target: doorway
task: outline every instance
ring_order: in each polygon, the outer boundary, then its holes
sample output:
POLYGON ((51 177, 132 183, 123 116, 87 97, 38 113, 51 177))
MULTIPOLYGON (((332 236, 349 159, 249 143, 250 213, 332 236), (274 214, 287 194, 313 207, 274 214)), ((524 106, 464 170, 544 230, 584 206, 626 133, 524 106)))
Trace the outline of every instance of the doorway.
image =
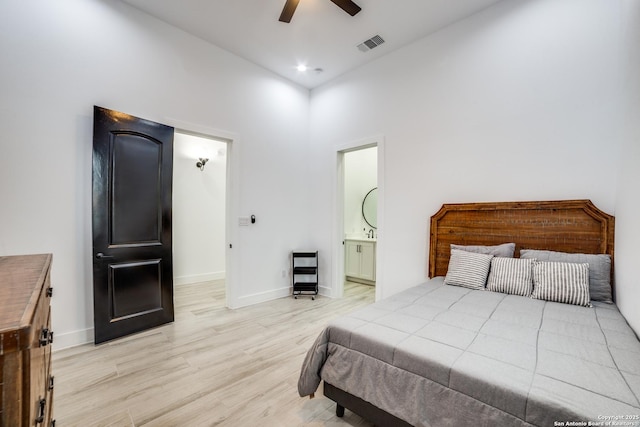
POLYGON ((359 283, 374 286, 376 281, 375 260, 377 237, 377 150, 376 146, 345 152, 344 157, 344 222, 345 254, 345 281, 359 283))
MULTIPOLYGON (((216 151, 217 161, 225 165, 224 183, 225 181, 224 214, 225 219, 223 231, 224 241, 224 294, 225 306, 232 309, 238 307, 237 283, 240 266, 238 257, 233 254, 233 242, 238 240, 238 228, 232 225, 232 218, 237 218, 239 210, 240 167, 241 160, 240 139, 239 135, 231 132, 180 120, 168 118, 165 120, 174 127, 176 131, 174 135, 180 134, 199 137, 203 139, 204 148, 208 150, 212 141, 224 143, 225 157, 220 156, 216 151)), ((191 161, 186 166, 193 169, 194 173, 207 172, 209 166, 213 165, 211 158, 205 163, 203 172, 196 168, 196 164, 203 153, 198 151, 191 153, 191 161)), ((208 238, 205 234, 201 236, 202 240, 208 238)))
POLYGON ((383 298, 384 280, 382 265, 384 244, 384 140, 382 135, 352 142, 336 147, 337 158, 336 171, 335 201, 336 205, 334 228, 334 252, 335 256, 334 279, 334 296, 343 298, 346 279, 350 281, 356 276, 356 281, 375 286, 375 300, 383 298), (362 210, 365 197, 368 201, 365 206, 370 204, 371 200, 375 200, 375 218, 364 218, 362 210))
POLYGON ((221 281, 225 280, 226 252, 226 181, 227 141, 207 136, 190 134, 183 131, 176 131, 174 135, 173 204, 173 245, 174 285, 178 286, 203 282, 221 281))
POLYGON ((176 291, 176 310, 191 310, 186 302, 194 299, 200 303, 218 304, 220 300, 228 302, 226 264, 227 266, 227 199, 228 195, 227 168, 229 141, 222 138, 176 130, 174 135, 173 204, 173 242, 174 284, 176 291))
MULTIPOLYGON (((223 133, 189 123, 165 120, 169 125, 94 106, 94 110, 92 235, 93 239, 94 317, 94 342, 99 343, 148 329, 174 320, 173 285, 173 216, 174 136, 197 136, 206 141, 206 151, 178 153, 178 164, 191 155, 194 168, 203 173, 207 163, 217 159, 218 170, 222 164, 219 182, 223 191, 219 199, 222 215, 218 216, 224 224, 216 235, 224 242, 217 258, 224 269, 204 269, 210 274, 224 274, 223 299, 226 307, 235 308, 237 299, 233 284, 238 276, 238 261, 231 251, 237 232, 230 224, 229 218, 236 217, 238 209, 239 169, 239 149, 236 135, 227 133, 219 138, 209 137, 223 133), (212 139, 223 145, 212 148, 212 139), (175 129, 191 129, 176 133, 175 129)), ((196 238, 205 241, 209 239, 201 226, 196 228, 196 238)), ((201 195, 186 198, 202 200, 201 195)), ((212 220, 208 216, 204 223, 212 220)))

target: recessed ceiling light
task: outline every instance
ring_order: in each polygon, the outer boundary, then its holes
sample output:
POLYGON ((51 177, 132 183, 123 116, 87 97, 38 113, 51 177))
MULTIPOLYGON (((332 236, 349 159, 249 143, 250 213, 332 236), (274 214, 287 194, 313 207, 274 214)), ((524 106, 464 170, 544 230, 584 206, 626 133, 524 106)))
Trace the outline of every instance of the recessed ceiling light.
POLYGON ((295 68, 300 72, 305 72, 307 70, 307 66, 304 64, 300 64, 295 68))

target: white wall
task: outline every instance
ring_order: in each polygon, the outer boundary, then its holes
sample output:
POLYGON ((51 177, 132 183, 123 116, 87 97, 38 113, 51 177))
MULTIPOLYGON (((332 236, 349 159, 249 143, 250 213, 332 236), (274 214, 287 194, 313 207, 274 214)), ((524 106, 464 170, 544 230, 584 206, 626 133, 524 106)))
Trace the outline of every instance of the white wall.
POLYGON ((427 276, 428 219, 444 202, 589 198, 602 209, 617 216, 616 268, 618 303, 636 331, 640 330, 640 319, 633 306, 639 295, 634 272, 640 228, 637 222, 638 116, 637 81, 632 94, 626 88, 638 76, 638 16, 636 0, 508 0, 312 91, 309 107, 309 92, 239 58, 113 0, 7 0, 0 3, 0 125, 4 133, 0 141, 0 255, 45 252, 54 253, 53 324, 58 348, 92 339, 91 170, 92 105, 99 105, 161 122, 193 124, 194 129, 220 129, 235 135, 231 150, 240 157, 235 205, 240 215, 256 214, 257 224, 240 228, 232 217, 234 263, 238 271, 231 303, 238 306, 287 294, 289 280, 280 276, 292 248, 317 247, 321 252, 321 280, 329 281, 336 261, 332 256, 332 227, 335 221, 336 146, 372 135, 385 134, 385 215, 384 256, 377 260, 385 271, 383 297, 415 284, 427 276))
POLYGON ((361 237, 371 229, 371 226, 365 222, 362 213, 362 205, 364 198, 370 190, 377 186, 377 147, 371 147, 365 149, 344 153, 344 207, 345 211, 344 222, 344 231, 347 236, 354 235, 361 237))
POLYGON ((226 175, 227 169, 226 142, 175 132, 174 141, 172 227, 173 231, 173 268, 175 285, 194 283, 225 278, 225 247, 226 175), (195 166, 199 158, 209 159, 202 170, 195 166))
MULTIPOLYGON (((608 213, 614 213, 624 97, 620 23, 623 15, 619 1, 603 0, 507 0, 311 91, 311 156, 315 159, 313 192, 319 201, 315 218, 316 230, 330 230, 334 203, 335 146, 373 134, 385 134, 384 258, 378 260, 385 272, 381 285, 383 298, 427 278, 429 219, 443 203, 588 198, 608 213)), ((313 235, 320 250, 331 250, 330 233, 313 235)))
POLYGON ((51 3, 37 0, 8 0, 0 2, 0 126, 2 133, 0 140, 0 255, 53 252, 52 281, 57 290, 51 304, 57 349, 93 339, 91 205, 92 108, 94 104, 161 122, 183 122, 199 129, 220 129, 235 135, 232 151, 241 158, 235 204, 240 214, 255 214, 258 220, 253 227, 234 227, 233 255, 238 272, 231 302, 235 306, 285 295, 289 290, 288 280, 279 273, 287 267, 290 248, 308 245, 306 169, 309 114, 309 91, 279 78, 278 76, 114 0, 59 0, 51 3))
POLYGON ((615 270, 616 276, 616 302, 637 335, 640 335, 640 311, 637 306, 640 299, 640 282, 638 278, 638 263, 640 256, 640 194, 638 186, 640 180, 640 48, 640 2, 633 0, 624 0, 622 27, 625 36, 623 48, 626 53, 624 57, 628 64, 625 71, 624 90, 627 96, 624 128, 624 137, 622 146, 618 179, 618 188, 615 212, 616 216, 615 270))

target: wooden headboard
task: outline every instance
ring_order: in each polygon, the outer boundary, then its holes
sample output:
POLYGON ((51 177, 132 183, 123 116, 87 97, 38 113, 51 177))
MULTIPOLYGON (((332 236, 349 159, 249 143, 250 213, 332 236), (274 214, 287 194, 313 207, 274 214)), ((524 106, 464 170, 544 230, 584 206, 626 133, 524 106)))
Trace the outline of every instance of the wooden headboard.
POLYGON ((518 258, 520 249, 541 249, 572 253, 605 254, 611 255, 613 266, 614 244, 614 217, 600 210, 590 200, 565 200, 559 201, 506 202, 482 203, 444 204, 438 212, 431 217, 429 265, 429 277, 442 276, 446 275, 450 254, 450 244, 471 245, 495 245, 512 242, 516 243, 515 256, 518 258))

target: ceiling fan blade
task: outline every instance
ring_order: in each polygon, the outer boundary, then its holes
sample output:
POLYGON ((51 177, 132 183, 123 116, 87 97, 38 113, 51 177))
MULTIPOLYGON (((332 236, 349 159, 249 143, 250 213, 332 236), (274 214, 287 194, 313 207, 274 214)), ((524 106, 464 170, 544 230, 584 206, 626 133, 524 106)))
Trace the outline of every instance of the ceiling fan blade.
POLYGON ((330 0, 350 15, 353 16, 357 14, 357 13, 361 11, 361 7, 360 7, 352 1, 350 0, 330 0))
POLYGON ((299 0, 287 0, 280 16, 279 21, 282 22, 288 23, 290 22, 299 2, 299 0))

